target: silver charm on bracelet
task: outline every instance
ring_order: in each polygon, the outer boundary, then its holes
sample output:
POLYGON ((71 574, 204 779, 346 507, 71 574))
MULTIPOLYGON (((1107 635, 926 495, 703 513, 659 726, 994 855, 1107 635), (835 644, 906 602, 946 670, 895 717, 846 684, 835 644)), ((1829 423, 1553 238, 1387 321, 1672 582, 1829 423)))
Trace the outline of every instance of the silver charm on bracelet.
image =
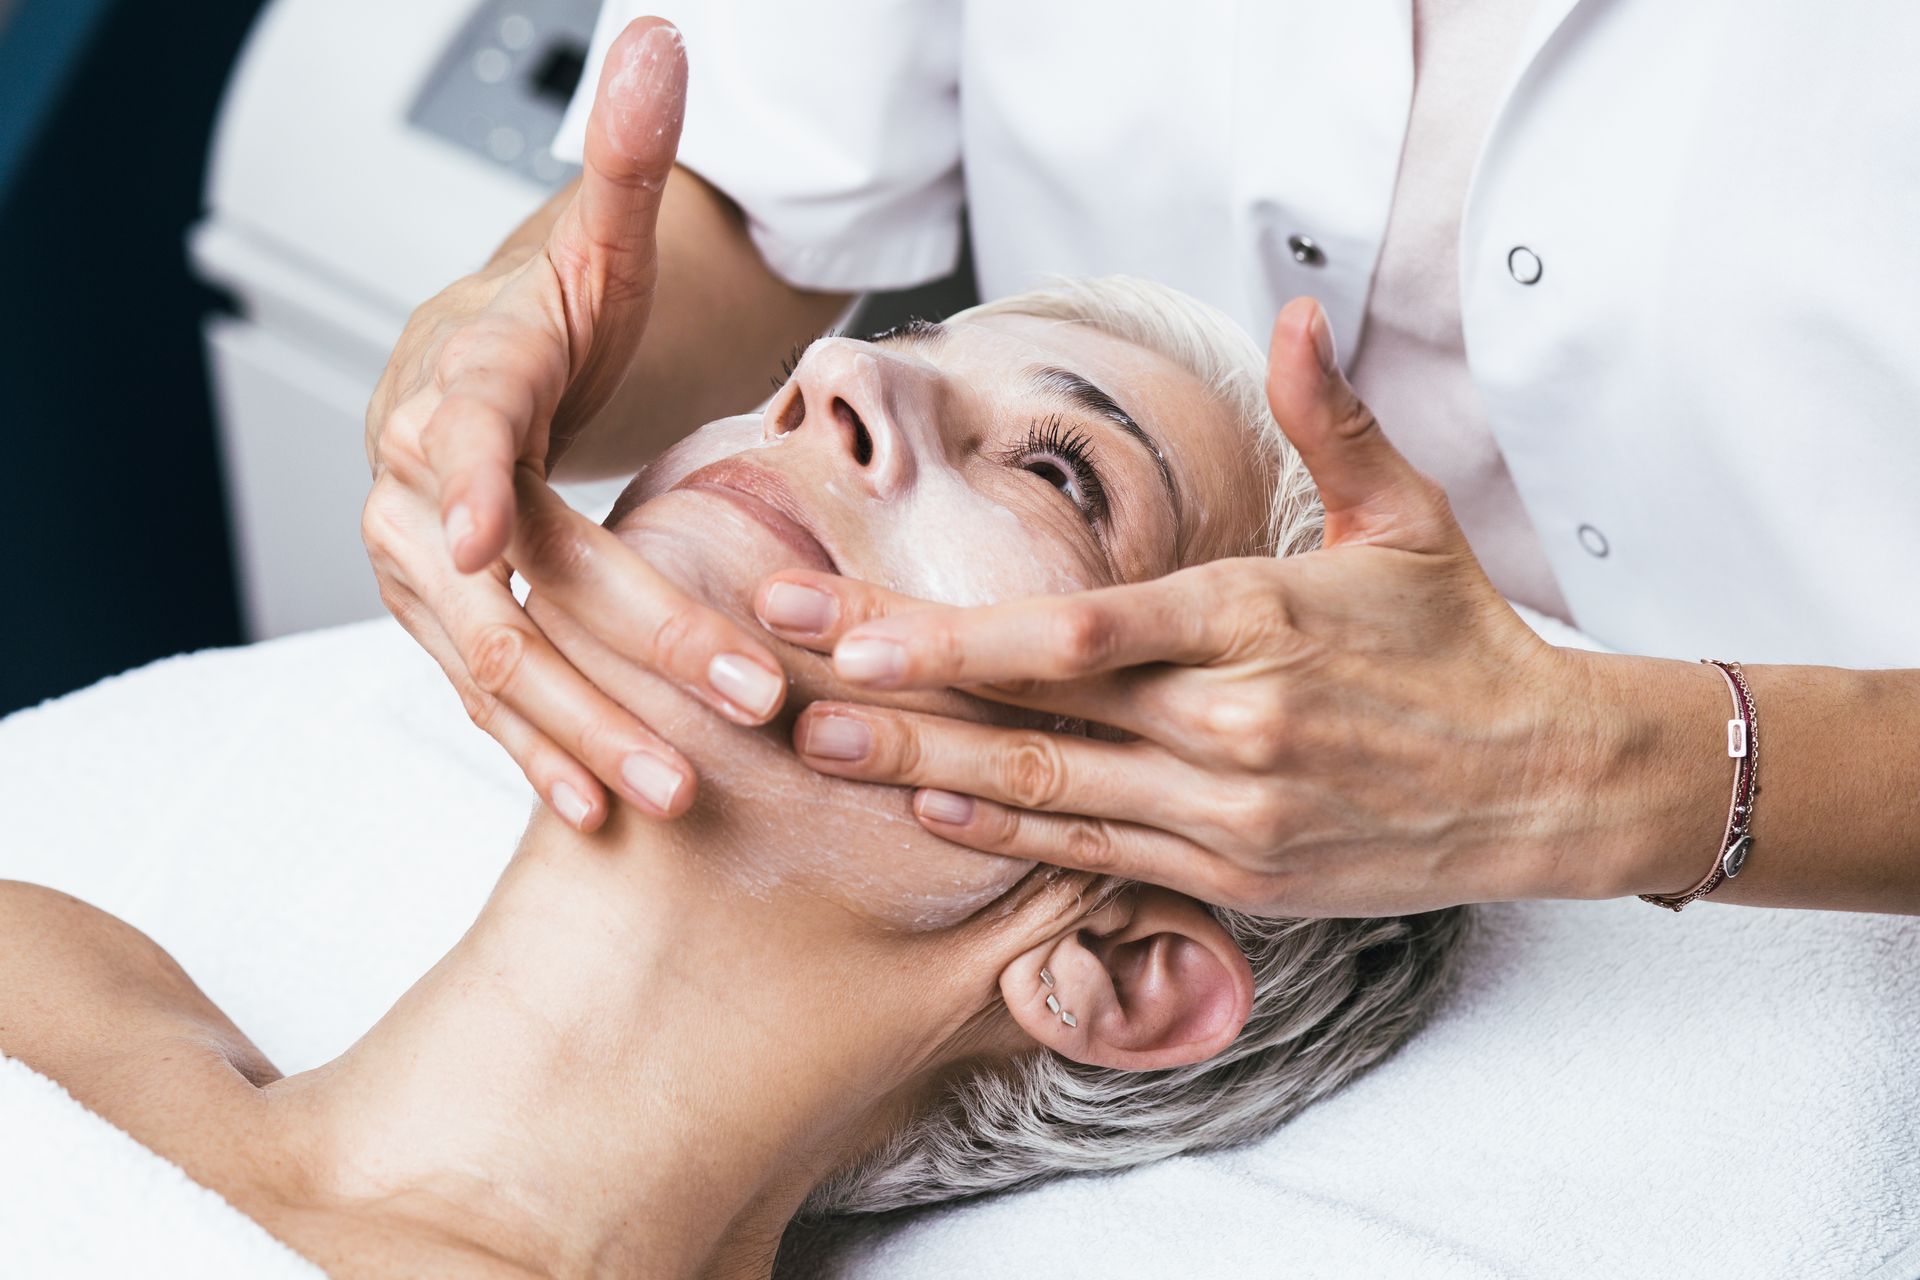
POLYGON ((1752 844, 1751 834, 1742 834, 1725 852, 1721 861, 1722 869, 1726 878, 1731 879, 1737 876, 1745 864, 1752 844))

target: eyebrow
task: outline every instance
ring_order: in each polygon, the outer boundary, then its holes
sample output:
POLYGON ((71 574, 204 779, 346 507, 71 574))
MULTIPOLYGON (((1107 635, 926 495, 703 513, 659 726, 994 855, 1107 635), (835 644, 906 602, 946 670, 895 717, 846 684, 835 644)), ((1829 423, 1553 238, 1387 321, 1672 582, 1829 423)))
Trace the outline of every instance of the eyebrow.
POLYGON ((1030 370, 1029 375, 1035 387, 1043 393, 1064 401, 1081 411, 1116 425, 1146 449, 1155 462, 1177 525, 1181 507, 1171 468, 1160 445, 1106 392, 1082 376, 1064 368, 1049 366, 1030 370))

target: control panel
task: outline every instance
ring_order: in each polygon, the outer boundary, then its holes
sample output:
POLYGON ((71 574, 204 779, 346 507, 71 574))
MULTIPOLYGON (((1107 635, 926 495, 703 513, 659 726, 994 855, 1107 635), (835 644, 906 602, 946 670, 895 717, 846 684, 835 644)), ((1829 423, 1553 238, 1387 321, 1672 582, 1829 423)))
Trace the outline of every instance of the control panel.
POLYGON ((566 108, 581 77, 599 4, 594 0, 483 0, 447 47, 420 92, 408 117, 410 124, 550 190, 565 184, 578 172, 577 167, 556 159, 549 150, 566 108))

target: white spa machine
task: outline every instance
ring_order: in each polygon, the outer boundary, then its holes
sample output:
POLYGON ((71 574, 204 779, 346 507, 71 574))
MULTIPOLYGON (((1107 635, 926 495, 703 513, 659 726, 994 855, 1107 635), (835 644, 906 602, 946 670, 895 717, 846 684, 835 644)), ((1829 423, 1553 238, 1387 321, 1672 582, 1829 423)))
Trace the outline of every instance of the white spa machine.
MULTIPOLYGON (((204 331, 219 428, 244 620, 255 640, 383 613, 359 535, 359 515, 370 482, 363 441, 366 403, 412 308, 483 262, 506 233, 576 172, 547 149, 583 67, 597 0, 275 0, 264 8, 234 69, 213 135, 204 219, 190 232, 191 258, 198 275, 233 298, 233 310, 209 315, 204 331)), ((591 490, 569 495, 590 510, 602 496, 591 490)))

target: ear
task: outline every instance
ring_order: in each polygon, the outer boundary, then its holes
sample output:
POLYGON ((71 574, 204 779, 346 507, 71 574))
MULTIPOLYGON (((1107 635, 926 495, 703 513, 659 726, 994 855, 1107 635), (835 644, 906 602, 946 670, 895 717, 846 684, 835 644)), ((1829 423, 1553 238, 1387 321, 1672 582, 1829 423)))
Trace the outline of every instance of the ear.
POLYGON ((1137 886, 1093 916, 1017 957, 1000 975, 1001 993, 1017 1024, 1037 1042, 1079 1062, 1125 1070, 1151 1070, 1185 1065, 1209 1059, 1233 1041, 1251 1013, 1253 978, 1248 961, 1212 914, 1191 898, 1157 887, 1137 886))

